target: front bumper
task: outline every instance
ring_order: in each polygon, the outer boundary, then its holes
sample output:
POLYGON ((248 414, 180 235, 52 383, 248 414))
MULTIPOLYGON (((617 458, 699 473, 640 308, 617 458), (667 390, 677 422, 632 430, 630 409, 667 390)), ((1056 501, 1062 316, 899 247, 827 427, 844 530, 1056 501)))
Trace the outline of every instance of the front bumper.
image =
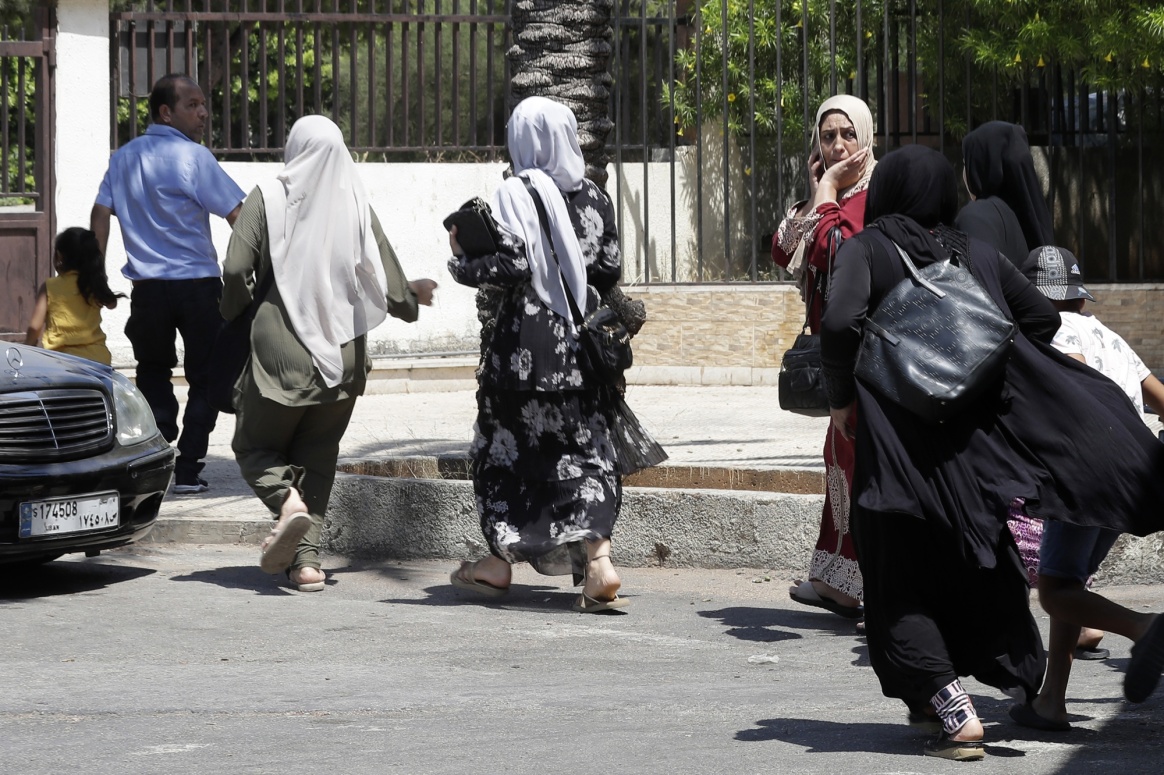
POLYGON ((153 526, 173 474, 175 453, 171 446, 159 435, 145 442, 125 447, 116 444, 108 451, 85 459, 37 464, 0 464, 0 563, 48 558, 67 553, 99 551, 130 543, 144 536, 153 526), (71 496, 112 490, 119 494, 119 526, 94 532, 19 538, 19 503, 27 501, 71 496))

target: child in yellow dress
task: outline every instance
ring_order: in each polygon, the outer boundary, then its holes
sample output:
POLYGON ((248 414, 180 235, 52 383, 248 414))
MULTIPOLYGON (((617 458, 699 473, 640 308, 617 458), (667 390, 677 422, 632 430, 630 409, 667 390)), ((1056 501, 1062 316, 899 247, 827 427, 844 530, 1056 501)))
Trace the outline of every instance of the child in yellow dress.
POLYGON ((100 250, 94 232, 80 227, 71 227, 60 233, 55 240, 54 267, 58 276, 48 278, 40 288, 27 331, 25 343, 32 345, 40 343, 43 335, 43 347, 111 365, 111 355, 105 343, 106 337, 101 327, 101 308, 116 308, 118 296, 110 289, 104 263, 104 257, 100 250))

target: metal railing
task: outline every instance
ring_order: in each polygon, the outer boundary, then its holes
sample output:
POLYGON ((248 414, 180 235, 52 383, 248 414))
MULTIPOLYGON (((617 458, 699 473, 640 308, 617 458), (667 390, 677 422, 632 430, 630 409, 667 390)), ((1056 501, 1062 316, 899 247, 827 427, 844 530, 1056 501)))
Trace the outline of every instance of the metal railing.
MULTIPOLYGON (((967 129, 994 118, 1023 124, 1042 165, 1059 240, 1079 256, 1089 280, 1164 280, 1164 245, 1149 237, 1149 199, 1164 187, 1156 160, 1164 147, 1164 85, 1115 95, 1096 89, 1056 62, 1026 64, 1010 73, 980 68, 957 47, 960 28, 975 21, 955 0, 904 0, 889 4, 872 0, 763 3, 745 0, 616 0, 612 23, 611 155, 616 169, 609 186, 618 206, 629 281, 677 283, 782 280, 768 255, 770 237, 784 210, 805 190, 804 167, 811 119, 820 100, 837 91, 855 94, 869 102, 877 125, 876 154, 910 143, 927 143, 960 163, 960 139, 967 129)), ((329 115, 344 129, 350 148, 363 159, 393 161, 493 160, 503 158, 510 0, 156 0, 111 13, 114 83, 111 117, 115 146, 132 138, 149 122, 144 98, 156 77, 171 71, 192 73, 208 93, 212 118, 207 143, 224 160, 277 160, 290 122, 307 112, 329 115)))
POLYGON ((37 116, 48 104, 42 91, 43 75, 40 70, 44 65, 44 41, 33 37, 32 19, 25 28, 0 30, 0 106, 0 207, 36 206, 42 196, 37 178, 38 164, 44 161, 37 158, 37 132, 46 126, 47 122, 37 122, 37 116))

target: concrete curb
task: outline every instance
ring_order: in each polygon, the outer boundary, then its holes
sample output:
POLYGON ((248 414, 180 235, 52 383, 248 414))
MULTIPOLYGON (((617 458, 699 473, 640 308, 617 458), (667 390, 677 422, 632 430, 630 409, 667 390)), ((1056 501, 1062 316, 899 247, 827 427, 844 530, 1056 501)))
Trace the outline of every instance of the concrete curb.
MULTIPOLYGON (((712 489, 627 487, 624 491, 623 512, 616 529, 612 555, 618 564, 629 567, 764 568, 803 573, 814 548, 823 501, 823 495, 712 489)), ((345 556, 381 559, 472 559, 487 551, 480 532, 471 483, 461 478, 418 478, 431 472, 414 470, 411 475, 396 477, 339 473, 322 535, 324 552, 345 556)), ((164 514, 143 541, 147 543, 240 544, 258 546, 273 524, 245 495, 199 515, 164 514), (240 517, 239 499, 248 504, 240 517)), ((1121 536, 1096 576, 1099 584, 1164 583, 1164 533, 1141 538, 1121 536)))
MULTIPOLYGON (((627 488, 613 544, 613 557, 618 564, 633 567, 654 566, 720 568, 799 568, 812 553, 824 496, 722 490, 627 488)), ((473 559, 487 551, 480 530, 470 481, 339 475, 336 482, 323 537, 325 550, 345 556, 397 559, 473 559)))

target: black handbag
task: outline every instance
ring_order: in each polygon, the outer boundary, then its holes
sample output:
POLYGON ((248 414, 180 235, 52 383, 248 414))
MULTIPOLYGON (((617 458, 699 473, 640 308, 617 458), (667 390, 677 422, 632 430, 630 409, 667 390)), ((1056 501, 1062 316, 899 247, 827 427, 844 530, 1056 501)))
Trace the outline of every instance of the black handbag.
POLYGON ((249 361, 251 354, 251 341, 250 337, 253 321, 261 302, 269 291, 274 279, 274 270, 270 266, 258 287, 250 304, 244 313, 229 321, 224 321, 216 335, 210 355, 207 388, 207 398, 212 408, 222 413, 235 414, 233 400, 235 385, 249 361))
POLYGON ((910 275, 889 291, 866 321, 855 370, 857 378, 871 390, 929 422, 938 424, 965 410, 967 405, 993 385, 998 385, 1018 329, 1014 321, 1008 319, 973 274, 968 255, 958 264, 946 259, 918 269, 902 248, 892 242, 910 275))
POLYGON ((830 409, 824 387, 820 358, 820 336, 808 332, 814 293, 821 293, 826 301, 836 251, 842 239, 839 228, 833 227, 828 234, 828 270, 826 275, 809 286, 806 302, 806 314, 801 333, 795 339, 793 345, 783 356, 778 377, 778 401, 781 409, 797 414, 816 417, 829 415, 830 409))
POLYGON ((577 353, 580 369, 601 385, 615 385, 634 361, 629 332, 615 311, 608 307, 600 306, 588 315, 583 316, 562 273, 548 226, 548 218, 543 203, 530 182, 522 179, 535 204, 548 249, 558 269, 573 319, 578 330, 578 339, 581 346, 577 353))
POLYGON ((456 240, 466 255, 475 256, 483 256, 497 254, 500 241, 499 232, 488 203, 479 197, 466 202, 462 207, 445 218, 443 224, 446 230, 451 230, 453 226, 457 227, 456 240))

